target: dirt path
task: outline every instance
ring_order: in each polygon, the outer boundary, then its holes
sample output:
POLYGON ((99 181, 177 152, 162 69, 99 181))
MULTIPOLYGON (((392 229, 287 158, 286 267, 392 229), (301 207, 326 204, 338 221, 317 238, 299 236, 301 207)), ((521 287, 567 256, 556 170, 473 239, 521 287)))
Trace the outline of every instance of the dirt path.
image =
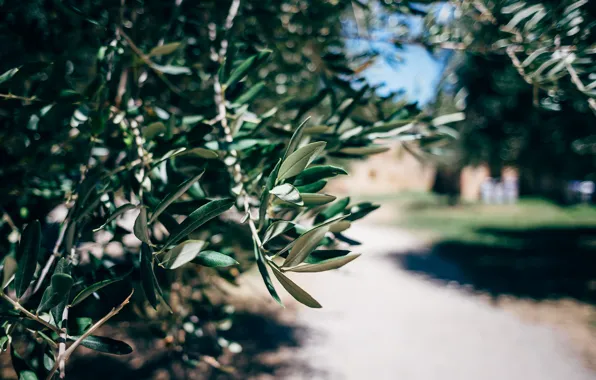
POLYGON ((585 367, 579 357, 573 352, 563 334, 547 327, 525 323, 514 316, 460 290, 440 286, 401 269, 387 254, 414 247, 417 243, 410 235, 399 230, 379 226, 366 225, 353 227, 350 236, 361 240, 364 244, 359 251, 366 253, 354 263, 339 271, 322 274, 295 276, 296 280, 314 295, 325 307, 321 310, 298 308, 297 323, 309 329, 304 344, 290 355, 291 361, 309 363, 308 367, 297 365, 276 377, 286 379, 331 379, 420 380, 424 379, 469 380, 505 379, 510 380, 571 380, 596 379, 596 374, 585 367))

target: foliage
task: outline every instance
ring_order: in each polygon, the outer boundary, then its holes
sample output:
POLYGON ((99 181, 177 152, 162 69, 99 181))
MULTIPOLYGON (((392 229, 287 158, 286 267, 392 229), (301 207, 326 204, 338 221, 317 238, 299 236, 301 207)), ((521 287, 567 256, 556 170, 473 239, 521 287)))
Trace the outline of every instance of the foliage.
POLYGON ((123 6, 120 1, 40 2, 2 2, 2 65, 7 65, 0 79, 1 160, 3 235, 1 348, 10 347, 14 368, 22 378, 53 377, 57 372, 64 376, 66 360, 79 345, 103 352, 122 355, 133 351, 127 343, 96 335, 97 330, 130 303, 134 304, 118 317, 127 320, 156 320, 164 322, 159 333, 170 338, 188 366, 204 360, 214 365, 222 349, 214 324, 229 317, 226 306, 213 304, 208 291, 218 278, 235 283, 239 273, 255 262, 272 297, 281 303, 270 273, 298 301, 310 307, 322 306, 287 276, 287 272, 316 272, 339 268, 358 257, 344 248, 358 243, 342 235, 344 230, 379 206, 367 202, 353 203, 322 192, 328 179, 348 172, 336 164, 386 151, 380 142, 387 139, 412 140, 443 137, 442 123, 422 116, 416 106, 377 96, 350 65, 340 37, 339 15, 357 2, 343 1, 189 2, 137 1, 123 6), (187 324, 210 334, 204 336, 185 334, 187 324))

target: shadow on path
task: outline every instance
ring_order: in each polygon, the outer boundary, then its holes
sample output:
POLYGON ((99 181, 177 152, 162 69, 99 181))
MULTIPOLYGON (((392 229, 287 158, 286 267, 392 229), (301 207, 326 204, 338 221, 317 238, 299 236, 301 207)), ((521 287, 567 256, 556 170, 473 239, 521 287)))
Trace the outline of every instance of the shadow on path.
POLYGON ((471 243, 453 240, 442 241, 425 250, 393 254, 392 258, 405 270, 424 274, 436 280, 470 286, 475 290, 486 292, 495 297, 503 294, 540 300, 568 297, 592 304, 596 303, 596 228, 590 227, 578 228, 543 228, 523 230, 486 228, 475 231, 496 242, 492 244, 471 243))

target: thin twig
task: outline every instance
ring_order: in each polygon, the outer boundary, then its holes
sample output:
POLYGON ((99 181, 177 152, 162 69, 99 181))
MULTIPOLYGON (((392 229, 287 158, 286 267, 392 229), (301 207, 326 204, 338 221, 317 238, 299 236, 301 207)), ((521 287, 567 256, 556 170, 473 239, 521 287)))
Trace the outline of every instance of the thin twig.
POLYGON ((107 314, 101 319, 92 326, 82 335, 75 341, 70 345, 68 349, 64 351, 64 353, 59 356, 49 374, 46 380, 51 380, 55 372, 57 371, 61 361, 66 361, 74 351, 82 342, 85 339, 95 332, 96 330, 104 324, 110 319, 121 311, 123 307, 129 303, 132 296, 134 292, 134 289, 127 298, 118 306, 114 308, 107 314))
POLYGON ((179 96, 183 97, 185 96, 182 91, 167 78, 162 72, 155 68, 155 64, 132 40, 124 31, 122 28, 118 28, 117 30, 120 35, 124 38, 133 52, 154 72, 166 85, 170 90, 179 96))
POLYGON ((43 325, 56 333, 60 333, 60 330, 56 327, 52 325, 48 322, 42 319, 34 314, 30 312, 18 302, 12 300, 9 296, 4 293, 1 293, 1 297, 8 301, 8 302, 12 304, 15 309, 18 310, 24 314, 30 319, 34 320, 39 323, 43 325))
POLYGON ((13 99, 14 100, 19 100, 32 102, 35 101, 42 102, 44 101, 35 97, 36 96, 31 97, 27 97, 11 94, 0 94, 0 98, 9 100, 13 99))

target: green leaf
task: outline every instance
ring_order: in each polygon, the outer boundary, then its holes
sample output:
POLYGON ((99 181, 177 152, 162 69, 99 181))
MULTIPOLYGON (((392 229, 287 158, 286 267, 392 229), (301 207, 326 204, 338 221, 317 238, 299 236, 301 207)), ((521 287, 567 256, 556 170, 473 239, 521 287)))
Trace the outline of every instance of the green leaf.
POLYGON ((288 156, 281 164, 277 178, 277 182, 298 175, 324 150, 326 143, 324 142, 314 142, 316 143, 311 143, 300 148, 288 156))
POLYGON ((369 202, 362 202, 351 207, 350 208, 350 215, 345 219, 349 221, 354 221, 363 218, 371 212, 379 208, 381 206, 373 204, 369 202))
POLYGON ((319 244, 329 230, 329 226, 325 224, 325 226, 314 228, 297 238, 294 243, 283 265, 284 268, 295 266, 303 262, 307 257, 319 244))
POLYGON ((109 279, 98 282, 91 285, 82 290, 76 295, 71 303, 71 306, 74 306, 78 304, 94 293, 105 287, 114 283, 120 281, 128 275, 127 273, 126 275, 118 277, 113 279, 109 279))
POLYGON ((175 247, 167 252, 165 253, 163 261, 159 264, 167 269, 175 269, 193 260, 205 246, 205 241, 197 240, 189 240, 179 244, 175 247))
POLYGON ((0 75, 0 84, 1 84, 9 80, 17 74, 17 73, 20 69, 20 67, 16 67, 9 70, 0 75))
POLYGON ((333 202, 336 198, 335 196, 326 194, 310 193, 302 193, 301 196, 305 206, 308 207, 318 206, 333 202))
POLYGON ((348 250, 332 250, 322 249, 320 250, 316 250, 311 253, 304 262, 310 264, 315 264, 320 263, 324 261, 341 257, 348 255, 351 252, 348 250))
POLYGON ((272 282, 268 272, 266 263, 262 253, 257 244, 253 240, 253 247, 254 251, 255 259, 257 263, 257 266, 262 277, 266 287, 273 299, 278 302, 282 306, 284 306, 272 282))
POLYGON ((299 144, 302 139, 303 132, 305 128, 307 123, 310 118, 307 118, 297 127, 292 136, 289 142, 286 150, 284 154, 283 159, 284 160, 291 154, 295 151, 299 144))
POLYGON ((265 82, 261 81, 253 86, 247 91, 245 92, 236 99, 234 100, 233 104, 238 105, 249 104, 265 87, 265 82))
POLYGON ((321 304, 286 276, 278 269, 272 265, 271 266, 273 273, 277 279, 282 285, 296 300, 305 305, 312 308, 322 308, 321 304))
POLYGON ((314 264, 301 264, 297 266, 285 269, 285 271, 300 272, 319 272, 331 270, 339 268, 347 264, 355 259, 361 255, 359 254, 354 254, 322 261, 318 263, 314 264))
POLYGON ((288 221, 276 221, 269 226, 266 231, 262 243, 264 244, 278 236, 290 230, 295 227, 295 223, 288 221))
POLYGON ((294 185, 297 186, 308 184, 322 179, 334 177, 340 175, 347 175, 348 173, 342 168, 330 165, 324 165, 320 166, 314 166, 306 169, 295 178, 294 185))
POLYGON ((148 141, 152 140, 154 137, 158 135, 167 131, 167 128, 163 122, 154 122, 145 127, 142 132, 144 138, 148 141))
POLYGON ((173 192, 167 195, 156 207, 149 221, 151 223, 156 220, 159 215, 166 210, 167 207, 186 192, 191 186, 201 178, 205 171, 202 171, 201 173, 179 185, 177 189, 173 192))
POLYGON ((330 225, 330 232, 335 233, 335 234, 340 233, 350 228, 352 224, 348 221, 339 221, 330 225))
POLYGON ((154 69, 160 72, 165 74, 176 75, 184 75, 191 74, 192 72, 190 68, 181 66, 168 65, 162 66, 154 63, 150 66, 154 69))
POLYGON ((157 298, 155 286, 153 267, 153 253, 150 248, 146 243, 142 243, 141 247, 140 266, 141 284, 147 299, 152 307, 155 309, 157 308, 157 298))
POLYGON ((244 61, 235 69, 231 73, 229 78, 225 83, 225 88, 229 88, 237 83, 242 79, 251 71, 257 67, 261 64, 268 58, 271 53, 271 50, 262 50, 257 54, 250 57, 244 61))
POLYGON ((175 157, 183 156, 186 155, 190 155, 195 156, 206 159, 215 159, 219 157, 218 153, 215 151, 209 149, 198 147, 182 151, 180 153, 175 155, 175 157))
MULTIPOLYGON (((88 348, 99 352, 117 355, 126 355, 132 353, 133 351, 132 347, 125 342, 106 337, 98 336, 91 335, 82 340, 81 345, 88 348)), ((69 336, 68 339, 73 341, 77 340, 80 336, 69 336)))
POLYGON ((74 282, 72 277, 65 273, 56 273, 52 275, 51 284, 44 292, 40 303, 37 309, 38 314, 54 307, 66 299, 74 282))
POLYGON ((102 225, 93 230, 95 232, 100 230, 104 228, 110 223, 117 218, 127 212, 138 208, 138 206, 131 204, 125 204, 114 210, 114 211, 102 225))
POLYGON ((10 254, 5 257, 3 264, 3 274, 2 283, 0 289, 1 292, 11 281, 17 269, 17 262, 14 255, 10 254))
POLYGON ((22 233, 20 242, 17 251, 18 266, 15 275, 15 287, 17 298, 20 298, 28 288, 33 278, 37 264, 37 258, 39 253, 41 240, 41 229, 39 221, 36 220, 25 227, 24 231, 22 233))
POLYGON ((172 42, 170 43, 164 44, 153 48, 148 55, 148 56, 152 56, 167 55, 172 53, 176 51, 182 44, 181 42, 172 42))
POLYGON ((238 264, 238 262, 229 256, 215 251, 203 251, 199 253, 194 261, 198 264, 208 267, 225 267, 238 264))
POLYGON ((175 231, 171 233, 164 246, 174 245, 190 233, 208 221, 221 214, 231 208, 234 203, 234 199, 221 199, 212 201, 200 207, 188 216, 175 231))
POLYGON ((142 206, 140 212, 135 221, 133 229, 134 234, 138 239, 147 244, 152 245, 149 236, 148 226, 147 213, 147 208, 144 206, 142 206))
POLYGON ((296 186, 296 189, 301 193, 315 193, 321 190, 326 186, 327 182, 326 180, 320 180, 315 182, 300 186, 296 186))
POLYGON ((389 147, 376 145, 369 145, 371 146, 359 147, 348 147, 340 149, 338 153, 342 153, 346 155, 355 156, 367 156, 371 155, 385 152, 389 150, 389 147))
POLYGON ((284 201, 300 206, 304 205, 300 194, 296 188, 290 184, 286 184, 278 185, 269 192, 284 201))
POLYGON ((343 212, 350 203, 350 197, 345 197, 335 202, 331 205, 326 208, 320 213, 319 213, 315 219, 315 222, 318 223, 330 219, 335 216, 343 212))
POLYGON ((31 366, 16 352, 14 344, 11 344, 10 351, 12 365, 15 371, 19 375, 19 380, 36 380, 38 379, 34 371, 32 371, 31 366))

